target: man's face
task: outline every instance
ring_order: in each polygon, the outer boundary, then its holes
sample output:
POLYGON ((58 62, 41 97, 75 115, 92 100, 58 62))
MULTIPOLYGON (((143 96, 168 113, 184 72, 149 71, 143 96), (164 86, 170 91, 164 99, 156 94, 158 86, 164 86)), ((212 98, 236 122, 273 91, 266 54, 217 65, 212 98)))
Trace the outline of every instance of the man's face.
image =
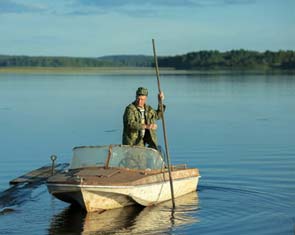
POLYGON ((137 106, 142 107, 143 108, 146 102, 147 98, 147 96, 137 96, 136 100, 137 104, 137 106))

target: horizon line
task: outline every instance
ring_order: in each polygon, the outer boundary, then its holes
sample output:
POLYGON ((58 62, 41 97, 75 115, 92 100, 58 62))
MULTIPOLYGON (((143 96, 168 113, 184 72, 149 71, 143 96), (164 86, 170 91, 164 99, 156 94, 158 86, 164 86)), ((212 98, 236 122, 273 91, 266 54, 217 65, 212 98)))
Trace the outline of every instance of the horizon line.
MULTIPOLYGON (((106 57, 126 56, 138 56, 153 57, 153 55, 143 54, 114 54, 98 56, 80 56, 60 55, 38 55, 18 54, 1 54, 0 52, 0 56, 16 56, 23 57, 51 57, 70 58, 91 58, 96 59, 106 57)), ((252 50, 240 48, 241 49, 237 49, 225 50, 225 51, 213 49, 209 50, 205 50, 191 51, 184 53, 180 54, 166 55, 159 55, 159 57, 171 57, 185 55, 191 53, 203 52, 204 51, 209 52, 216 51, 222 53, 224 53, 234 51, 241 51, 256 52, 260 53, 271 52, 281 52, 279 51, 286 52, 295 52, 295 49, 285 49, 271 50, 269 49, 261 51, 259 50, 252 50)))

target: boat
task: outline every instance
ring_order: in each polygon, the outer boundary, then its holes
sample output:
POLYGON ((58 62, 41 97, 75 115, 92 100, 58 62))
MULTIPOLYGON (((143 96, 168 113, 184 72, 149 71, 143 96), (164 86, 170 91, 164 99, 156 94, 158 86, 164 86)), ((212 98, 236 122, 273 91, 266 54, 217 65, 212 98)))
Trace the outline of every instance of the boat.
MULTIPOLYGON (((161 151, 146 147, 123 145, 105 145, 103 146, 79 146, 73 148, 73 156, 69 168, 50 177, 46 182, 49 193, 55 197, 65 202, 78 205, 88 212, 101 211, 137 204, 144 206, 151 206, 166 201, 171 200, 171 192, 168 167, 164 160, 166 155, 161 151)), ((179 197, 196 190, 200 176, 198 168, 189 168, 184 164, 171 166, 170 167, 174 191, 174 197, 179 197)))

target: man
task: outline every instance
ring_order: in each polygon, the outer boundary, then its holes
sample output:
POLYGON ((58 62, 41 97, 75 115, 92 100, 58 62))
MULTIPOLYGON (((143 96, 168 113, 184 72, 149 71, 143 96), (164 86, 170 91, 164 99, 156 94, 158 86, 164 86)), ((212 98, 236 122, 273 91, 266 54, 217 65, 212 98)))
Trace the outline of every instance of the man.
MULTIPOLYGON (((136 92, 136 100, 132 103, 127 106, 124 113, 123 120, 124 127, 123 128, 123 141, 122 141, 124 145, 130 145, 147 146, 152 148, 157 149, 157 138, 156 131, 157 127, 156 120, 159 120, 162 116, 163 112, 161 109, 160 105, 158 105, 158 109, 154 110, 150 105, 146 104, 148 93, 148 89, 141 87, 139 87, 136 92)), ((165 98, 162 91, 158 96, 158 101, 160 102, 165 98)))

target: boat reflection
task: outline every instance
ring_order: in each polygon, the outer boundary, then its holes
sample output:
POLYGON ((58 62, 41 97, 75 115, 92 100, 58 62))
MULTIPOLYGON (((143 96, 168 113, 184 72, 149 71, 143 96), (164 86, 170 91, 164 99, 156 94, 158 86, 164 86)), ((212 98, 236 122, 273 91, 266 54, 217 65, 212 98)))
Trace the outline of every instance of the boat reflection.
POLYGON ((75 207, 68 207, 59 214, 54 217, 50 225, 49 234, 103 234, 107 233, 134 234, 140 233, 149 234, 156 234, 168 232, 173 228, 198 222, 195 214, 198 209, 198 196, 196 191, 175 199, 176 209, 173 211, 171 207, 171 200, 151 207, 131 206, 106 211, 102 213, 93 212, 91 213, 87 213, 79 208, 75 207))

